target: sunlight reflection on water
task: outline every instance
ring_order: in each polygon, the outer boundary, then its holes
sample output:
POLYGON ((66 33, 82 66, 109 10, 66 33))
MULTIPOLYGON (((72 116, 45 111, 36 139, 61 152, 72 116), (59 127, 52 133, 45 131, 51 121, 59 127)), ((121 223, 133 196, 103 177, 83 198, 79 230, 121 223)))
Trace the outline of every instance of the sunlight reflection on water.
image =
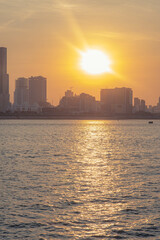
POLYGON ((1 210, 2 239, 125 239, 157 239, 160 233, 159 224, 159 196, 160 152, 159 148, 160 142, 159 121, 155 121, 153 126, 148 126, 147 121, 79 121, 25 120, 11 121, 0 121, 1 165, 2 191, 1 210))

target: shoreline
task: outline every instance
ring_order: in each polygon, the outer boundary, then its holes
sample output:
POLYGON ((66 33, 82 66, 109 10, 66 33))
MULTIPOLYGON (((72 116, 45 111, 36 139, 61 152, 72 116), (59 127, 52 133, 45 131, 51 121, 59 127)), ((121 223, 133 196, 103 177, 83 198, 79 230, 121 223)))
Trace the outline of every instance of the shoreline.
POLYGON ((32 115, 28 116, 24 115, 1 115, 0 118, 0 120, 160 120, 160 116, 139 116, 132 115, 128 116, 100 116, 82 115, 32 115))

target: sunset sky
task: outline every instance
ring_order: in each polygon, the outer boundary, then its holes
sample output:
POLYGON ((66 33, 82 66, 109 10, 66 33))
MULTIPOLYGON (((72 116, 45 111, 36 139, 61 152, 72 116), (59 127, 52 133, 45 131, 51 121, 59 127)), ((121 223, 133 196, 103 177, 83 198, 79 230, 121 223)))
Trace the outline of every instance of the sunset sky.
POLYGON ((13 94, 15 83, 15 79, 19 77, 27 77, 41 75, 48 79, 48 101, 58 104, 60 98, 64 95, 64 91, 71 88, 77 94, 84 92, 93 95, 99 100, 100 88, 125 87, 133 88, 134 96, 145 99, 147 104, 157 104, 160 93, 160 0, 55 0, 0 0, 0 46, 7 47, 8 51, 8 72, 10 76, 10 88, 11 100, 13 100, 13 94), (111 67, 114 73, 105 73, 101 75, 89 75, 80 68, 80 56, 79 52, 89 48, 102 50, 112 61, 111 67))

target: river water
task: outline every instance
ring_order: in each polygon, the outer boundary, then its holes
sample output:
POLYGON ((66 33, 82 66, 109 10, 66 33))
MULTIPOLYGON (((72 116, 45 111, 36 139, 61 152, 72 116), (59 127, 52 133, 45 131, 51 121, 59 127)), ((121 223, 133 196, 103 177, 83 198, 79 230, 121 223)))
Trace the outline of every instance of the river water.
POLYGON ((29 239, 38 240, 65 239, 144 239, 160 239, 160 120, 148 125, 148 120, 95 121, 83 120, 0 120, 0 177, 1 181, 0 220, 1 229, 0 234, 0 239, 29 239))

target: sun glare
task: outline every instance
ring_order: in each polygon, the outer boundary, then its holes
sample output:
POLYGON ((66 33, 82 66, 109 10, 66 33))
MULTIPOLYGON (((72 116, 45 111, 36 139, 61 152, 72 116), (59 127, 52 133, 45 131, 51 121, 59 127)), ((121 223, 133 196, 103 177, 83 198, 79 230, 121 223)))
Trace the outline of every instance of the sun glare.
POLYGON ((80 66, 82 69, 83 70, 89 74, 95 75, 97 74, 101 74, 109 72, 110 73, 112 72, 110 67, 111 63, 110 59, 109 58, 106 54, 99 50, 93 49, 88 49, 87 51, 83 52, 81 52, 81 57, 80 66))

